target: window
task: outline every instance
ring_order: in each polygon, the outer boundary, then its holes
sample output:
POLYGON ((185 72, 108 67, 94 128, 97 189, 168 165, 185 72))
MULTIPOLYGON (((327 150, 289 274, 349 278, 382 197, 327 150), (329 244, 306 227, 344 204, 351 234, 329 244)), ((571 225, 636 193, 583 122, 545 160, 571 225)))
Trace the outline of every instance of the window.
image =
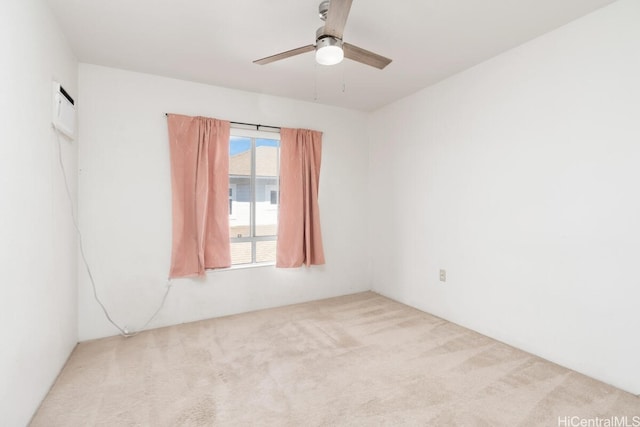
POLYGON ((230 237, 232 265, 275 263, 278 210, 279 176, 279 155, 280 147, 279 134, 268 132, 262 132, 233 128, 231 132, 229 155, 230 155, 229 170, 229 211, 230 237))

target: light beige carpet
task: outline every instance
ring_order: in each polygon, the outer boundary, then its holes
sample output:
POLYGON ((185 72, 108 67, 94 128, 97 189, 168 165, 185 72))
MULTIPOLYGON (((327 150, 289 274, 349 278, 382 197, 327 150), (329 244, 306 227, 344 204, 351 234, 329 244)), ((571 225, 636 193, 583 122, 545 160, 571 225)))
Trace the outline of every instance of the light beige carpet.
POLYGON ((588 419, 620 419, 632 423, 640 414, 640 398, 371 292, 148 331, 130 339, 114 337, 79 344, 32 422, 32 426, 376 426, 380 425, 453 426, 570 426, 588 419))

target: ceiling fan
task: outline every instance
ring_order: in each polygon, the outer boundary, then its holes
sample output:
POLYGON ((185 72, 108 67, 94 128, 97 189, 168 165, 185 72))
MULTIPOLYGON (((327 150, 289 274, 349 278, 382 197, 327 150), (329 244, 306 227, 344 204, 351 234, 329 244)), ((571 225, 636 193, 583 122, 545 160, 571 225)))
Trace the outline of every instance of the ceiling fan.
POLYGON ((340 63, 344 57, 380 69, 384 68, 393 60, 342 41, 343 32, 351 6, 353 0, 323 0, 319 6, 320 18, 326 23, 316 31, 316 43, 287 51, 253 61, 258 64, 265 65, 280 60, 315 50, 317 63, 324 65, 334 65, 340 63))

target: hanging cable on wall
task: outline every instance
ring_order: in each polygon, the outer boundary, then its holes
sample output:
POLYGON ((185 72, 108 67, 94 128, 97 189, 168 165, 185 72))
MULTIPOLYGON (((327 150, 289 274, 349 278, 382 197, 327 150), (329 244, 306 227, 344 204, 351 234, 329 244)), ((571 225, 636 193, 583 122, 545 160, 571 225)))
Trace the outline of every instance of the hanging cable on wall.
POLYGON ((170 278, 166 284, 166 289, 160 304, 158 308, 144 324, 143 326, 136 331, 129 331, 126 327, 122 327, 115 322, 111 317, 106 307, 98 296, 97 289, 94 278, 86 257, 83 244, 83 240, 74 209, 74 205, 69 186, 65 167, 62 155, 62 151, 59 131, 55 129, 58 151, 58 158, 67 196, 70 206, 72 220, 78 239, 78 243, 82 260, 91 284, 94 298, 102 310, 107 320, 118 330, 120 335, 124 337, 129 338, 137 335, 144 330, 157 315, 164 306, 172 284, 170 278))

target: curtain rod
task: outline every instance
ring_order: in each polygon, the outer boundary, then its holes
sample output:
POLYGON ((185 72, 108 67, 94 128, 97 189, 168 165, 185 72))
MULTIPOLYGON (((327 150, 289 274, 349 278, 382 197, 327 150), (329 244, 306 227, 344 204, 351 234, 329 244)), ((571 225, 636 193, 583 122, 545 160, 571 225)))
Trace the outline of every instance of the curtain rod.
MULTIPOLYGON (((251 123, 242 122, 230 121, 231 124, 247 126, 251 126, 256 128, 257 131, 261 128, 267 128, 280 130, 282 128, 274 126, 257 124, 251 123)), ((168 116, 169 113, 165 113, 165 116, 168 116)))

